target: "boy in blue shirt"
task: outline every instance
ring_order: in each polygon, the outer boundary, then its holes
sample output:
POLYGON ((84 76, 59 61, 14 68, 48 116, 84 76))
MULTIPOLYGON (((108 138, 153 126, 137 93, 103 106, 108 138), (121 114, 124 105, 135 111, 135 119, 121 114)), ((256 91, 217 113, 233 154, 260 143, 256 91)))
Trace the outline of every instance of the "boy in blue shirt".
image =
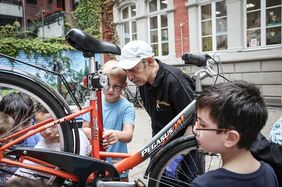
POLYGON ((197 120, 193 129, 200 147, 207 152, 216 153, 220 153, 222 158, 222 168, 210 171, 198 177, 192 182, 192 186, 218 187, 223 186, 236 187, 240 186, 249 187, 264 187, 262 186, 274 187, 278 186, 277 179, 273 170, 269 164, 256 160, 252 155, 250 151, 250 147, 255 140, 258 134, 265 124, 268 115, 266 106, 258 88, 244 81, 233 81, 235 82, 222 83, 211 87, 202 93, 197 100, 196 106, 197 116, 197 120))
MULTIPOLYGON (((103 69, 103 73, 107 74, 109 81, 109 87, 107 90, 103 90, 102 104, 103 116, 104 131, 103 136, 103 145, 108 152, 117 152, 126 153, 128 152, 127 145, 132 139, 135 120, 135 113, 133 104, 126 99, 122 96, 122 91, 127 85, 126 78, 127 80, 127 74, 123 69, 114 67, 115 61, 110 61, 105 64, 103 69)), ((89 126, 90 116, 88 112, 87 114, 83 115, 83 129, 86 134, 90 139, 90 130, 89 126)), ((128 171, 120 175, 122 181, 128 181, 128 171)), ((107 157, 107 162, 114 163, 118 161, 107 157)), ((89 107, 89 100, 84 104, 89 107)))

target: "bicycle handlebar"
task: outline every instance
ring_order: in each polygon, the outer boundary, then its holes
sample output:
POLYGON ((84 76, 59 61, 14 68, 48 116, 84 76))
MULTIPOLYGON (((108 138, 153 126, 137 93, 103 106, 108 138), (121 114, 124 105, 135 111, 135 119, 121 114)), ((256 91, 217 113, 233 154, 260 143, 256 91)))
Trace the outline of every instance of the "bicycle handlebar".
POLYGON ((197 55, 189 53, 184 53, 186 54, 182 55, 182 60, 184 60, 184 63, 187 64, 191 64, 195 65, 199 67, 203 67, 207 65, 207 61, 210 57, 211 58, 208 54, 202 55, 197 55))
MULTIPOLYGON (((194 74, 194 78, 195 76, 197 77, 201 80, 202 80, 208 76, 208 77, 212 77, 217 74, 213 71, 213 69, 212 68, 214 64, 212 62, 208 61, 208 59, 212 59, 208 54, 202 55, 197 55, 189 53, 184 53, 186 54, 182 55, 182 61, 183 59, 185 64, 190 64, 195 65, 199 67, 201 67, 201 69, 194 74)), ((214 60, 213 58, 214 62, 217 62, 214 60)))

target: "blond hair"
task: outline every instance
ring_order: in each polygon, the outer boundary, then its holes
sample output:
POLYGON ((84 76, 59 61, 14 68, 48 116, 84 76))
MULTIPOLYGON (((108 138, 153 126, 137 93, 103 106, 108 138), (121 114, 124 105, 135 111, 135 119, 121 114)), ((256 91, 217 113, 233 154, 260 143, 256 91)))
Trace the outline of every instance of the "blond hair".
POLYGON ((7 114, 3 112, 0 112, 0 135, 1 135, 12 129, 14 125, 14 121, 12 117, 11 117, 7 114))
POLYGON ((117 62, 116 60, 111 60, 107 62, 106 62, 103 67, 103 73, 110 77, 112 77, 119 80, 123 85, 125 83, 127 79, 127 75, 126 71, 121 68, 115 66, 117 62))

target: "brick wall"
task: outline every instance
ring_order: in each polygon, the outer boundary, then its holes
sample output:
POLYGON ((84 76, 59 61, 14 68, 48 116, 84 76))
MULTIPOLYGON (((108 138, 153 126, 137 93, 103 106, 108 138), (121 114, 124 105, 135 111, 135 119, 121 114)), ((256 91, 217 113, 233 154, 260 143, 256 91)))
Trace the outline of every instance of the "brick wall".
POLYGON ((66 13, 70 13, 72 10, 73 4, 72 6, 72 1, 65 0, 64 2, 65 4, 65 11, 66 13))
POLYGON ((44 0, 38 0, 37 3, 38 4, 32 4, 26 3, 26 11, 27 19, 30 20, 36 20, 41 19, 41 10, 44 9, 44 17, 52 13, 56 12, 60 10, 64 10, 67 14, 68 15, 72 10, 72 1, 68 0, 66 0, 63 2, 61 2, 65 4, 61 7, 62 6, 58 4, 58 1, 54 0, 53 1, 53 2, 49 4, 48 1, 44 0))
POLYGON ((175 47, 176 57, 182 57, 180 56, 184 53, 182 52, 188 52, 189 50, 189 34, 188 15, 188 10, 185 4, 188 1, 186 0, 174 0, 174 9, 175 7, 174 15, 174 19, 175 39, 175 47), (182 31, 182 38, 181 35, 181 29, 182 31))
MULTIPOLYGON (((102 5, 102 39, 104 40, 112 43, 114 39, 114 35, 115 29, 113 22, 113 7, 115 2, 112 0, 106 0, 108 1, 104 1, 102 5)), ((106 62, 112 59, 112 56, 107 54, 104 54, 104 62, 106 62)))

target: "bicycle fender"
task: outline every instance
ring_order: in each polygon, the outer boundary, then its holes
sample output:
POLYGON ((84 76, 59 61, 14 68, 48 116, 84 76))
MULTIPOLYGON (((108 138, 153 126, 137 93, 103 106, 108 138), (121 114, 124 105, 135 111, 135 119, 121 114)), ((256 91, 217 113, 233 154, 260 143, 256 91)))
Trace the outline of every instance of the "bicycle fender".
POLYGON ((197 145, 196 137, 193 135, 186 135, 188 136, 183 136, 176 139, 170 142, 165 146, 163 147, 152 157, 150 162, 148 166, 144 175, 145 177, 146 178, 155 167, 158 162, 162 157, 168 150, 173 149, 174 146, 178 144, 184 142, 193 142, 191 143, 197 145))

